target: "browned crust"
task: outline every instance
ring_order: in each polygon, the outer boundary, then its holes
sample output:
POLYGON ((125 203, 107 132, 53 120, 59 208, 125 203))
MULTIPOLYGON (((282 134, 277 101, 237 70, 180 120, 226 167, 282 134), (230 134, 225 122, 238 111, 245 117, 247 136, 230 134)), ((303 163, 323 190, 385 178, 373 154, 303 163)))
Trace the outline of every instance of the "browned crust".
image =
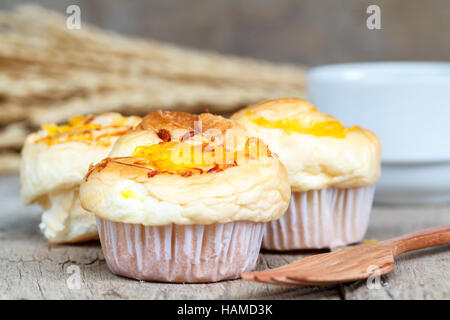
POLYGON ((91 175, 95 175, 103 171, 106 173, 110 172, 122 177, 126 177, 128 179, 132 179, 138 182, 141 180, 146 181, 149 179, 161 174, 178 175, 182 177, 190 177, 196 174, 208 174, 220 172, 232 167, 239 166, 235 160, 233 163, 221 165, 215 164, 210 169, 193 168, 181 174, 169 171, 154 170, 154 169, 145 165, 145 161, 146 160, 134 157, 117 157, 115 158, 106 158, 96 165, 91 167, 85 176, 83 181, 88 181, 91 175))
POLYGON ((208 113, 204 113, 197 115, 183 112, 158 110, 150 113, 144 117, 142 121, 135 130, 148 130, 156 132, 163 130, 169 131, 177 129, 183 129, 189 132, 195 132, 198 128, 195 127, 195 122, 201 122, 202 130, 204 132, 210 129, 220 130, 223 134, 227 130, 233 128, 238 128, 239 126, 232 121, 223 117, 208 113))
POLYGON ((106 158, 96 165, 91 167, 83 179, 87 182, 91 176, 96 174, 104 170, 107 172, 114 172, 121 176, 126 177, 148 177, 148 172, 155 172, 150 168, 139 165, 135 163, 135 159, 132 157, 125 157, 121 158, 106 158))
POLYGON ((161 129, 157 132, 157 136, 164 142, 170 142, 171 140, 171 135, 169 131, 165 129, 161 129))

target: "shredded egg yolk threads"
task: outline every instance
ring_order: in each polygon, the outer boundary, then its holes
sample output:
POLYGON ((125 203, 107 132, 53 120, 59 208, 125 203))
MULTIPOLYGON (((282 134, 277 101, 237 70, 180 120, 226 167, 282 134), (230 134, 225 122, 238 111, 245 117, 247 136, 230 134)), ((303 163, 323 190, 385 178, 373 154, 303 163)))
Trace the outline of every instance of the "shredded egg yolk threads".
POLYGON ((101 144, 107 146, 110 144, 109 137, 108 135, 101 135, 95 138, 93 132, 101 129, 105 127, 124 126, 127 119, 126 117, 116 120, 105 126, 98 124, 90 123, 94 118, 93 116, 87 117, 80 115, 70 119, 67 124, 62 125, 50 124, 43 125, 42 129, 48 133, 48 135, 36 141, 38 143, 43 142, 50 146, 55 144, 73 141, 91 141, 96 140, 101 144))
POLYGON ((93 118, 86 118, 80 115, 70 119, 67 124, 61 125, 59 126, 55 124, 47 124, 42 126, 42 129, 46 131, 50 136, 54 136, 62 133, 71 132, 78 130, 93 130, 102 128, 99 124, 91 124, 87 123, 93 118))
POLYGON ((281 129, 287 133, 295 132, 297 133, 314 135, 320 137, 331 137, 341 139, 346 137, 349 132, 359 129, 356 127, 349 128, 345 127, 337 120, 331 121, 317 121, 294 119, 289 119, 269 120, 263 117, 255 117, 249 111, 247 114, 250 118, 252 122, 261 127, 273 129, 281 129))
POLYGON ((140 158, 135 163, 152 168, 157 173, 163 172, 179 174, 183 176, 190 176, 194 173, 205 173, 218 172, 237 165, 243 161, 251 159, 256 159, 263 156, 270 156, 270 152, 266 145, 262 143, 259 139, 253 138, 247 140, 244 151, 231 151, 222 146, 214 146, 207 144, 199 144, 195 145, 179 142, 163 142, 149 146, 140 146, 136 147, 132 155, 133 157, 140 158))

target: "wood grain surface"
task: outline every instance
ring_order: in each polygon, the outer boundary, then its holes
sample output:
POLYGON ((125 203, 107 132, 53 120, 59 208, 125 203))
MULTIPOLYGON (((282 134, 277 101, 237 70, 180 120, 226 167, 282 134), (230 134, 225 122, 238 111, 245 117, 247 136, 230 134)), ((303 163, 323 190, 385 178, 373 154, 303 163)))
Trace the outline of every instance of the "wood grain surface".
MULTIPOLYGON (((210 284, 174 284, 141 282, 118 277, 109 272, 98 242, 91 242, 80 245, 49 245, 38 229, 40 210, 38 206, 25 207, 21 203, 18 195, 20 187, 18 175, 0 175, 0 299, 450 299, 450 246, 443 246, 404 254, 398 258, 395 270, 382 278, 380 289, 367 289, 366 280, 339 286, 317 287, 276 286, 249 282, 242 280, 227 281, 210 284), (80 270, 80 288, 70 286, 73 268, 80 270)), ((391 238, 401 234, 450 221, 450 206, 439 207, 375 207, 372 213, 372 217, 366 239, 376 238, 379 240, 391 238)), ((263 252, 259 257, 257 270, 280 266, 312 253, 310 252, 291 252, 282 254, 269 252, 263 252)))

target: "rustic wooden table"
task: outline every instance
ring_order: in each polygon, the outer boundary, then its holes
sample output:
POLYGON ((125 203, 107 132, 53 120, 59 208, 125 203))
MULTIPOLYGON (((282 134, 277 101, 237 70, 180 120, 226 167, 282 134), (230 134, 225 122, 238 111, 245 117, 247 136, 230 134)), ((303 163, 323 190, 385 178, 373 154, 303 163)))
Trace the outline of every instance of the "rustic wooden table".
MULTIPOLYGON (((0 176, 0 299, 7 299, 450 299, 450 245, 408 253, 398 258, 395 270, 382 278, 383 287, 369 289, 365 280, 340 286, 317 287, 283 286, 268 285, 238 280, 207 284, 172 284, 141 282, 118 277, 110 273, 106 265, 99 243, 95 241, 79 245, 49 245, 39 231, 38 227, 40 210, 38 206, 26 207, 22 205, 18 196, 20 186, 17 174, 0 176)), ((450 222, 450 206, 428 207, 379 207, 374 208, 366 239, 376 238, 381 240, 426 227, 450 222)), ((264 252, 259 257, 257 269, 274 268, 312 253, 304 252, 292 252, 284 254, 264 252)))

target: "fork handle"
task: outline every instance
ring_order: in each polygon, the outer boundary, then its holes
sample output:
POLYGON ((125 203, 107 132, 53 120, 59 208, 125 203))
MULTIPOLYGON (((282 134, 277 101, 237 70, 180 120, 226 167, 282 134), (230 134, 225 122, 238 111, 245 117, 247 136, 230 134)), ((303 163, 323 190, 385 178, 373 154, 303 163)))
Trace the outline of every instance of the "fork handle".
POLYGON ((421 230, 388 240, 383 241, 382 244, 392 247, 394 256, 410 251, 424 248, 436 246, 450 243, 450 224, 445 224, 421 230))

